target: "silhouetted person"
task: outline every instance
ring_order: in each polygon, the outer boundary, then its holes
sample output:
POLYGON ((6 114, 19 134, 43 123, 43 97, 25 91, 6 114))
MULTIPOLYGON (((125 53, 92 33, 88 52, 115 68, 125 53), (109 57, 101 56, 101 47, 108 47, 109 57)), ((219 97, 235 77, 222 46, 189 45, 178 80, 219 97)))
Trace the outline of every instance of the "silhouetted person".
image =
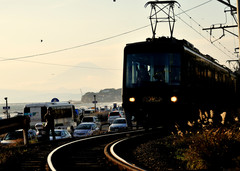
POLYGON ((138 82, 141 83, 145 82, 150 80, 150 76, 148 72, 147 67, 143 65, 140 65, 140 67, 138 71, 138 82))
POLYGON ((46 122, 46 127, 45 125, 46 131, 46 135, 49 141, 50 137, 49 137, 50 135, 50 130, 52 133, 53 140, 55 140, 54 124, 54 120, 53 111, 51 107, 49 107, 47 111, 47 112, 44 117, 46 122))

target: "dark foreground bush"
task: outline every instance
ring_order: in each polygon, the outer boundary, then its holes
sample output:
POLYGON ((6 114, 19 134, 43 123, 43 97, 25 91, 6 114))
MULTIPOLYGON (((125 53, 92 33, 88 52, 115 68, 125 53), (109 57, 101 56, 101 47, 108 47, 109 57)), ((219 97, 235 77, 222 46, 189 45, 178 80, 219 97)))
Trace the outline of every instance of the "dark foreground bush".
POLYGON ((222 115, 222 120, 221 124, 217 126, 213 124, 212 116, 210 116, 203 114, 205 115, 200 115, 200 119, 194 123, 189 123, 190 126, 188 130, 182 131, 177 126, 176 132, 171 135, 167 137, 149 142, 138 147, 134 152, 138 161, 146 166, 152 170, 166 170, 170 169, 193 170, 213 170, 234 169, 232 170, 240 169, 240 133, 238 120, 233 124, 228 124, 224 123, 224 119, 226 114, 222 115))

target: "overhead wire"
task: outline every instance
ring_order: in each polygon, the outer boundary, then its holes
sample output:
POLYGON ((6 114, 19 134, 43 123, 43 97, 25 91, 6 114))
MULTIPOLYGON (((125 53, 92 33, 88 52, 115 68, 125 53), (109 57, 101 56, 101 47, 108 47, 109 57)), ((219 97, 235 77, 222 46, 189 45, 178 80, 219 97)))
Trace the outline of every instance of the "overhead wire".
MULTIPOLYGON (((70 67, 76 67, 76 65, 67 65, 42 62, 32 61, 28 61, 22 59, 24 59, 31 58, 48 55, 57 53, 70 50, 87 46, 94 44, 95 44, 118 37, 134 32, 148 27, 152 25, 149 24, 126 32, 125 32, 112 36, 94 41, 87 43, 71 47, 57 50, 52 51, 43 53, 30 55, 17 57, 11 58, 6 58, 0 57, 3 60, 0 60, 0 62, 7 61, 15 60, 25 62, 29 62, 42 64, 51 65, 61 66, 70 67)), ((182 14, 184 14, 186 15, 200 27, 204 28, 190 16, 186 13, 192 10, 207 4, 214 0, 209 0, 205 2, 186 10, 185 11, 180 8, 180 9, 182 12, 175 15, 180 19, 180 20, 196 32, 200 35, 206 40, 209 41, 206 37, 203 36, 200 32, 195 29, 180 17, 178 17, 182 14)), ((101 69, 114 70, 119 70, 121 69, 104 68, 84 67, 80 67, 83 68, 101 69)), ((228 56, 225 52, 214 44, 212 45, 214 46, 223 53, 228 56)), ((231 53, 229 50, 220 43, 219 43, 224 49, 231 53)))
POLYGON ((180 14, 185 13, 192 10, 200 7, 207 4, 212 1, 214 0, 209 0, 207 1, 202 3, 189 9, 182 12, 183 13, 179 13, 176 15, 182 15, 180 14))
POLYGON ((24 60, 18 59, 20 60, 15 60, 18 61, 23 62, 34 63, 46 65, 56 66, 69 67, 73 67, 83 69, 89 69, 104 70, 120 70, 122 69, 114 68, 98 67, 91 67, 83 66, 75 65, 59 64, 46 62, 34 61, 24 60))
MULTIPOLYGON (((209 42, 216 48, 226 55, 232 59, 233 59, 233 57, 228 55, 227 53, 213 43, 207 38, 203 35, 200 33, 202 32, 200 32, 194 28, 180 17, 179 18, 179 14, 178 14, 176 16, 184 23, 189 27, 195 31, 197 33, 203 38, 209 42)), ((184 11, 180 8, 179 9, 183 12, 181 13, 180 14, 184 14, 183 13, 189 17, 189 19, 190 19, 202 29, 204 28, 200 25, 202 24, 200 24, 184 11)), ((233 53, 225 47, 222 43, 218 42, 218 44, 228 52, 232 54, 230 55, 234 55, 234 53, 233 53)), ((213 39, 214 38, 216 37, 212 35, 213 39)), ((207 29, 206 32, 208 32, 207 29)), ((209 2, 212 0, 208 1, 209 2)))
POLYGON ((144 28, 149 27, 149 25, 146 25, 141 27, 122 33, 112 36, 98 40, 87 43, 80 45, 72 47, 61 49, 57 50, 44 53, 37 54, 25 56, 18 57, 12 58, 5 58, 1 57, 2 60, 0 60, 1 61, 20 60, 19 59, 33 58, 35 57, 47 55, 61 52, 70 50, 86 46, 102 42, 108 40, 118 37, 134 32, 144 28))

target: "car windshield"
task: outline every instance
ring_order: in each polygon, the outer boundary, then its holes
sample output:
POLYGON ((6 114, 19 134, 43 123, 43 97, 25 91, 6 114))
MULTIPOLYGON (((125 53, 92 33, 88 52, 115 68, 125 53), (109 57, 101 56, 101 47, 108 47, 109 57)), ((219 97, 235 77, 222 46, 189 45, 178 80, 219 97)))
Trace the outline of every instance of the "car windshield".
MULTIPOLYGON (((55 129, 54 133, 55 131, 55 136, 61 136, 61 131, 56 131, 55 129)), ((50 134, 52 137, 52 132, 50 130, 50 134)))
POLYGON ((116 119, 116 121, 115 119, 113 123, 116 123, 114 124, 119 123, 126 123, 126 120, 124 119, 116 119))
POLYGON ((23 132, 21 131, 16 131, 14 132, 10 132, 6 135, 4 139, 7 140, 13 140, 20 139, 21 138, 22 140, 23 136, 23 132))
POLYGON ((91 129, 93 125, 91 124, 81 124, 77 126, 76 129, 91 129))
POLYGON ((85 117, 87 118, 83 118, 82 121, 83 122, 93 122, 93 118, 91 117, 85 117))
POLYGON ((113 112, 109 114, 111 115, 109 116, 119 116, 119 112, 113 112))

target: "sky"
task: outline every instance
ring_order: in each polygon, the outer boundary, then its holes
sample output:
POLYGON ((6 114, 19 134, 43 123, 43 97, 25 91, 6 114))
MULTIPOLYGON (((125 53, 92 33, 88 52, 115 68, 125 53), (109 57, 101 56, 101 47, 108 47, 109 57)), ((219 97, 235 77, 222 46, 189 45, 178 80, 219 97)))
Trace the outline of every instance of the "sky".
MULTIPOLYGON (((56 97, 61 101, 76 100, 81 100, 81 96, 87 92, 97 92, 106 88, 122 88, 123 50, 126 44, 135 42, 144 41, 148 38, 152 37, 152 32, 149 19, 150 11, 150 7, 144 7, 146 0, 116 0, 116 3, 111 0, 32 0, 0 0, 0 76, 1 80, 0 89, 0 103, 5 103, 4 97, 8 97, 9 103, 39 102, 46 102, 56 97)), ((224 13, 226 6, 215 0, 179 0, 180 7, 176 5, 175 10, 175 14, 177 14, 173 36, 179 39, 185 39, 192 43, 196 47, 204 54, 208 54, 215 58, 222 64, 229 66, 225 60, 234 60, 238 59, 234 53, 234 48, 238 47, 238 38, 226 32, 224 37, 217 41, 211 44, 210 40, 218 39, 222 34, 222 30, 214 30, 211 37, 209 32, 202 30, 202 28, 208 28, 213 24, 218 24, 235 25, 233 18, 228 14, 224 13)), ((170 36, 167 23, 159 23, 157 27, 157 37, 166 36, 170 36)), ((238 35, 238 28, 233 28, 229 30, 238 35)), ((232 4, 236 6, 235 0, 232 4)))

